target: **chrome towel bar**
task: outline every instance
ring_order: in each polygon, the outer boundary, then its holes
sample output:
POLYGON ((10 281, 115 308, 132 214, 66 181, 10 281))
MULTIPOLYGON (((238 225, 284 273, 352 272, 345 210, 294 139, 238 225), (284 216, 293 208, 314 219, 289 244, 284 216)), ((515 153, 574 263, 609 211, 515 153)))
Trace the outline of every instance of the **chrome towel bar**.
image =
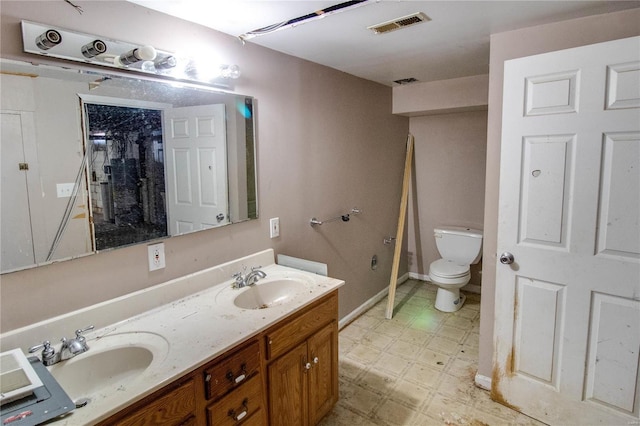
POLYGON ((352 208, 350 212, 346 214, 322 221, 321 221, 314 217, 310 220, 310 224, 312 227, 316 225, 322 225, 325 223, 341 220, 347 223, 350 219, 350 215, 356 215, 361 213, 361 210, 357 208, 352 208))

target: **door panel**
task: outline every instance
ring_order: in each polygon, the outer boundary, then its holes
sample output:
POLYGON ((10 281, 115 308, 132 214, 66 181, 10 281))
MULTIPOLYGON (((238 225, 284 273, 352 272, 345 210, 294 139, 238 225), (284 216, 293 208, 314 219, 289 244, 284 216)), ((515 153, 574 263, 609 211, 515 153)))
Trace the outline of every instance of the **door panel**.
POLYGON ((227 194, 228 190, 226 156, 226 135, 225 104, 166 109, 164 112, 167 161, 167 199, 169 231, 170 235, 175 235, 222 225, 229 223, 228 216, 227 194))
POLYGON ((640 420, 640 383, 638 377, 640 359, 640 223, 640 37, 621 40, 509 61, 505 63, 498 242, 498 253, 511 252, 516 261, 509 265, 497 264, 495 339, 496 354, 491 393, 494 399, 550 424, 626 424, 640 420))
POLYGON ((596 253, 600 256, 620 256, 635 259, 640 259, 640 239, 637 233, 628 232, 636 227, 640 216, 640 203, 638 197, 640 193, 640 179, 632 179, 640 167, 640 133, 621 133, 613 134, 609 133, 604 135, 601 181, 599 197, 598 241, 596 253))
POLYGON ((578 79, 578 75, 577 71, 571 71, 538 76, 530 76, 526 78, 525 109, 525 116, 556 114, 569 113, 576 112, 576 87, 578 79))
POLYGON ((308 424, 308 407, 307 372, 304 368, 307 361, 307 342, 303 343, 291 350, 268 366, 269 396, 269 416, 271 425, 288 426, 302 426, 308 424))
POLYGON ((560 354, 560 346, 559 337, 561 332, 559 328, 565 311, 565 286, 526 277, 518 276, 517 281, 516 298, 518 306, 522 306, 515 321, 514 351, 516 364, 515 371, 557 388, 558 384, 558 372, 557 367, 560 354))
POLYGON ((592 301, 593 312, 591 323, 592 332, 589 341, 589 357, 587 369, 587 382, 586 399, 607 407, 612 407, 627 414, 633 414, 638 372, 638 360, 637 349, 640 345, 640 301, 607 295, 594 292, 592 301))
POLYGON ((628 63, 609 65, 607 72, 607 104, 606 109, 640 108, 640 67, 638 61, 633 61, 628 63))
POLYGON ((336 372, 338 368, 337 355, 337 325, 335 321, 326 326, 308 339, 309 360, 314 364, 309 373, 309 403, 310 423, 315 425, 331 410, 338 399, 338 389, 337 376, 336 372))
POLYGON ((521 208, 520 241, 566 248, 566 227, 562 226, 567 221, 568 204, 571 188, 571 157, 574 141, 574 135, 562 136, 527 137, 523 139, 524 146, 524 155, 521 181, 523 186, 521 190, 522 204, 521 208))
POLYGON ((1 258, 1 270, 6 271, 32 265, 36 263, 29 205, 29 194, 27 180, 28 170, 20 170, 19 164, 28 164, 25 158, 23 144, 23 125, 21 113, 8 113, 2 112, 0 125, 2 146, 0 154, 2 161, 1 167, 3 184, 0 216, 1 220, 1 232, 3 239, 1 258))

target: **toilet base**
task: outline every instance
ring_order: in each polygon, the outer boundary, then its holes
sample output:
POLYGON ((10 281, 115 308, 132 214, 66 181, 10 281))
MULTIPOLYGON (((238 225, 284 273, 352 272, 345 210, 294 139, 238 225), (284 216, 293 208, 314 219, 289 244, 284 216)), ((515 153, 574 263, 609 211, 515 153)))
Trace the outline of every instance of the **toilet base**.
POLYGON ((435 304, 435 308, 441 311, 446 312, 455 312, 459 310, 463 305, 466 299, 466 296, 461 294, 459 288, 449 289, 438 287, 435 304))

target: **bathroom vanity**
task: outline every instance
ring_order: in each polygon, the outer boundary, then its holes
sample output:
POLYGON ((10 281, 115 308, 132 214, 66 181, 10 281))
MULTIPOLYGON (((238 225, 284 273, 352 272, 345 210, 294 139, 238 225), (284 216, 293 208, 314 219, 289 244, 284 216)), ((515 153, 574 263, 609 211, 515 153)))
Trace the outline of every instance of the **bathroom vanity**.
POLYGON ((337 290, 326 296, 297 313, 288 316, 258 336, 240 344, 214 360, 179 379, 140 401, 99 423, 103 426, 118 424, 123 425, 157 424, 168 425, 232 425, 236 424, 255 425, 314 425, 329 412, 338 399, 337 320, 337 290))
POLYGON ((235 424, 252 425, 313 425, 329 412, 338 398, 338 290, 343 281, 300 271, 275 264, 271 249, 158 286, 0 336, 2 350, 13 344, 24 349, 43 339, 56 341, 58 330, 69 330, 89 322, 97 327, 87 335, 88 352, 50 367, 50 371, 73 400, 88 399, 88 404, 53 423, 61 425, 95 424, 102 425, 231 425, 235 424), (252 286, 239 289, 232 288, 231 274, 260 264, 267 276, 252 286), (134 305, 143 310, 134 315, 126 316, 134 305))

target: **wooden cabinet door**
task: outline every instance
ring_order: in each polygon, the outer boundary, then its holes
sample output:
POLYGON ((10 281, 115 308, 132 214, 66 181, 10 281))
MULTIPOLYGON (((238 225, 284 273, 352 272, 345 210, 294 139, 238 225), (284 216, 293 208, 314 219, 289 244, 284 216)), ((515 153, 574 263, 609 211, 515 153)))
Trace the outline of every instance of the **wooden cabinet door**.
POLYGON ((309 387, 309 409, 310 423, 313 425, 317 424, 332 408, 338 399, 338 376, 337 372, 338 364, 337 350, 338 336, 337 323, 334 321, 326 326, 308 339, 307 343, 308 347, 309 359, 313 367, 308 371, 309 387))
POLYGON ((308 426, 308 410, 307 401, 308 397, 307 378, 309 370, 305 367, 307 363, 307 343, 303 342, 268 366, 269 394, 269 410, 270 424, 280 426, 308 426))

